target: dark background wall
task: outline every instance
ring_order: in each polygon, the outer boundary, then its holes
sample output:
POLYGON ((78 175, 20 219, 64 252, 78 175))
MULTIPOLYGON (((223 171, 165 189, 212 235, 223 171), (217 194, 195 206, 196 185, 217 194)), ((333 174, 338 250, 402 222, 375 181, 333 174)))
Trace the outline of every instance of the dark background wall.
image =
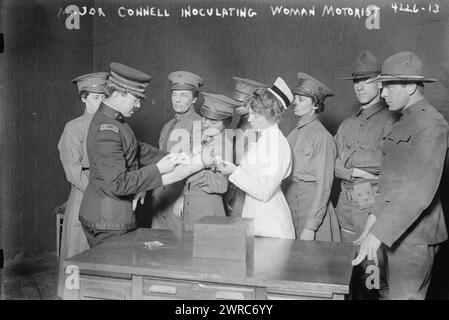
POLYGON ((6 262, 36 255, 47 252, 55 251, 56 245, 55 220, 52 209, 67 200, 69 189, 59 159, 57 148, 58 140, 66 122, 82 113, 83 109, 77 98, 75 87, 69 81, 76 75, 91 72, 93 65, 93 19, 83 18, 81 29, 69 33, 64 25, 65 20, 62 16, 58 18, 58 8, 78 1, 25 0, 0 0, 0 30, 5 36, 5 51, 0 57, 0 137, 1 141, 0 184, 0 247, 4 250, 6 262))
MULTIPOLYGON (((188 70, 202 75, 205 80, 203 91, 231 95, 234 86, 232 76, 247 77, 270 85, 280 75, 293 87, 297 71, 302 71, 317 77, 334 90, 335 96, 327 100, 325 113, 320 118, 333 135, 341 121, 355 112, 357 105, 351 82, 337 79, 350 73, 351 62, 364 49, 368 49, 381 60, 397 52, 406 50, 416 52, 422 59, 426 75, 438 78, 440 82, 426 86, 426 95, 442 114, 449 120, 448 102, 449 76, 449 1, 404 0, 400 2, 428 9, 429 4, 439 4, 439 13, 435 14, 422 11, 415 14, 404 12, 395 13, 391 6, 396 1, 384 0, 271 1, 177 0, 92 0, 88 1, 44 0, 0 0, 0 32, 5 33, 5 53, 0 54, 0 137, 1 141, 0 194, 0 245, 5 251, 6 260, 10 261, 55 250, 55 228, 53 208, 66 200, 69 190, 58 156, 56 146, 65 123, 83 112, 77 98, 76 89, 70 82, 72 78, 83 73, 107 70, 111 61, 121 62, 142 70, 154 76, 149 91, 149 99, 143 103, 140 111, 130 121, 139 139, 153 144, 157 143, 160 129, 173 115, 170 105, 167 74, 175 70, 188 70), (358 18, 340 15, 321 17, 324 6, 363 8, 370 4, 380 6, 380 30, 368 30, 365 26, 366 17, 358 18), (180 18, 180 9, 190 6, 197 8, 250 7, 259 14, 254 18, 223 17, 202 17, 180 18), (60 11, 70 4, 97 8, 95 16, 81 16, 80 30, 68 30, 65 26, 66 16, 60 11), (170 17, 118 17, 118 7, 135 9, 146 6, 169 10, 170 17), (293 8, 315 8, 316 17, 272 16, 270 6, 278 5, 293 8), (105 17, 97 14, 100 7, 105 17)), ((293 127, 296 120, 290 109, 280 127, 287 134, 293 127)), ((147 226, 149 220, 145 207, 139 211, 141 225, 147 226)))
MULTIPOLYGON (((317 77, 335 91, 335 97, 328 99, 326 112, 322 116, 322 120, 331 132, 335 132, 342 120, 352 114, 357 108, 351 82, 339 80, 338 77, 350 74, 350 66, 355 57, 364 49, 368 49, 381 60, 399 51, 413 51, 422 58, 425 72, 444 81, 430 86, 425 90, 431 100, 445 115, 449 116, 445 106, 448 98, 449 64, 446 57, 449 50, 448 29, 449 2, 440 0, 439 14, 418 13, 412 14, 403 12, 395 14, 391 6, 392 1, 351 1, 337 0, 331 1, 291 0, 269 1, 224 1, 198 0, 194 1, 98 0, 94 3, 105 10, 106 18, 95 19, 94 68, 106 70, 110 61, 118 61, 141 69, 154 76, 150 88, 150 100, 144 103, 139 115, 131 120, 139 136, 154 143, 163 124, 173 116, 170 106, 168 72, 181 69, 196 72, 203 76, 205 80, 203 91, 231 94, 234 86, 232 76, 246 77, 270 84, 280 75, 290 84, 294 84, 297 71, 303 71, 317 77), (380 8, 380 30, 368 30, 365 26, 365 16, 361 19, 347 16, 321 16, 324 6, 363 8, 370 4, 377 4, 380 8), (192 17, 188 19, 180 19, 180 10, 189 6, 197 8, 250 7, 259 12, 255 18, 221 17, 192 17), (168 9, 171 17, 119 17, 117 12, 120 7, 134 9, 147 6, 168 9), (270 6, 277 5, 292 8, 310 8, 315 5, 316 17, 302 17, 271 16, 270 6)), ((290 109, 281 125, 285 132, 289 131, 296 121, 290 109)), ((402 3, 426 3, 427 9, 429 1, 402 1, 402 3)))

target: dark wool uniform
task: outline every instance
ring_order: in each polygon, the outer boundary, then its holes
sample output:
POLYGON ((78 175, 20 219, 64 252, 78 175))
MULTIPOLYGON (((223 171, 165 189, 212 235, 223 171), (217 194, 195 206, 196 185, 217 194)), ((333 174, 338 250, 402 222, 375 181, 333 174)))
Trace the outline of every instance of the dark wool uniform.
POLYGON ((381 176, 379 180, 379 187, 380 193, 374 209, 377 219, 371 230, 374 236, 387 246, 389 295, 389 299, 424 299, 430 279, 433 261, 437 249, 436 245, 446 240, 448 236, 438 189, 444 165, 445 156, 448 144, 448 124, 441 114, 437 111, 424 99, 402 111, 402 117, 393 127, 384 144, 381 176))
MULTIPOLYGON (((380 193, 376 201, 373 212, 377 219, 369 231, 386 247, 388 266, 387 279, 389 288, 388 299, 424 299, 429 285, 434 258, 440 243, 448 239, 447 229, 440 200, 439 187, 448 146, 449 126, 444 118, 424 97, 408 106, 402 106, 400 119, 393 126, 383 145, 381 172, 378 183, 380 193)), ((389 82, 404 84, 433 82, 438 80, 423 78, 421 60, 412 52, 400 52, 385 60, 382 67, 382 74, 375 79, 387 90, 383 95, 388 103, 407 93, 412 97, 420 93, 406 91, 405 87, 399 92, 389 89, 389 82)))
POLYGON ((369 214, 372 213, 373 204, 360 205, 356 198, 354 186, 366 182, 370 183, 373 187, 377 188, 377 180, 373 179, 356 178, 352 177, 352 171, 356 168, 363 170, 375 175, 378 175, 380 171, 382 150, 383 141, 390 131, 397 118, 395 114, 389 111, 383 100, 379 102, 365 109, 360 109, 353 117, 346 119, 339 127, 335 139, 338 156, 335 163, 335 173, 336 177, 341 179, 341 192, 337 204, 336 211, 342 231, 342 238, 344 242, 352 242, 360 236, 364 229, 369 214))
MULTIPOLYGON (((137 140, 132 130, 120 113, 104 103, 102 103, 91 121, 87 137, 87 150, 90 166, 89 183, 86 189, 81 205, 79 218, 89 243, 91 247, 135 228, 136 224, 135 214, 132 208, 132 200, 137 193, 153 189, 162 185, 161 174, 156 164, 159 160, 163 158, 167 153, 137 140)), ((151 77, 144 73, 124 65, 112 62, 110 66, 111 70, 106 85, 114 85, 120 87, 125 91, 141 99, 145 99, 145 92, 151 77)))
MULTIPOLYGON (((340 232, 334 210, 330 200, 330 195, 334 173, 334 166, 336 155, 336 148, 332 137, 318 119, 315 111, 311 114, 300 118, 296 128, 291 131, 287 138, 292 150, 293 164, 292 175, 283 183, 284 191, 289 206, 291 210, 297 238, 300 238, 302 231, 306 228, 315 231, 315 240, 322 241, 340 241, 340 232)), ((314 98, 323 103, 327 96, 333 96, 332 91, 319 81, 307 74, 301 72, 297 73, 298 83, 293 90, 293 94, 314 98)))
MULTIPOLYGON (((193 231, 195 223, 205 216, 225 216, 225 210, 222 195, 228 190, 228 180, 226 176, 216 169, 215 162, 217 157, 229 162, 232 162, 232 141, 223 130, 212 136, 206 134, 206 129, 203 125, 203 135, 201 143, 201 148, 202 160, 206 167, 202 170, 192 175, 186 180, 186 184, 183 191, 184 200, 183 205, 183 231, 193 231)), ((200 109, 200 112, 203 118, 215 121, 223 121, 229 118, 233 115, 235 109, 239 104, 234 100, 223 95, 204 93, 204 103, 200 109)))
POLYGON ((87 138, 87 151, 90 164, 89 184, 84 195, 80 210, 80 220, 83 225, 93 229, 117 231, 128 231, 136 228, 135 214, 132 208, 132 200, 135 194, 162 186, 161 174, 156 164, 167 153, 137 140, 131 128, 117 112, 103 103, 92 119, 87 138))
MULTIPOLYGON (((336 208, 336 212, 341 230, 342 241, 351 243, 361 236, 369 216, 372 212, 378 193, 377 179, 368 179, 352 176, 352 172, 356 168, 378 176, 381 169, 382 147, 384 141, 397 119, 397 115, 389 110, 384 101, 381 100, 365 108, 360 108, 357 113, 343 121, 339 127, 335 136, 337 151, 337 157, 335 163, 335 176, 341 179, 341 190, 336 208), (365 192, 360 191, 361 186, 365 186, 365 192)), ((354 268, 353 274, 352 299, 371 299, 384 298, 387 287, 383 247, 378 253, 380 276, 380 290, 367 290, 366 281, 370 274, 365 271, 373 262, 365 260, 361 265, 354 268)), ((352 66, 352 75, 342 79, 351 80, 355 83, 361 82, 378 75, 381 70, 381 63, 369 51, 364 50, 356 59, 352 66)))
MULTIPOLYGON (((191 105, 189 109, 184 113, 176 113, 175 118, 166 123, 163 127, 160 133, 159 144, 159 148, 171 152, 181 152, 192 153, 193 145, 193 140, 196 136, 201 137, 201 116, 195 112, 194 105, 191 105)), ((182 220, 173 214, 174 205, 177 199, 181 196, 184 186, 185 181, 181 181, 153 190, 152 195, 152 222, 151 227, 157 229, 164 229, 179 230, 182 226, 182 220)), ((191 72, 183 71, 176 71, 168 74, 168 79, 172 82, 171 91, 191 91, 193 96, 197 93, 204 82, 200 76, 191 72)))

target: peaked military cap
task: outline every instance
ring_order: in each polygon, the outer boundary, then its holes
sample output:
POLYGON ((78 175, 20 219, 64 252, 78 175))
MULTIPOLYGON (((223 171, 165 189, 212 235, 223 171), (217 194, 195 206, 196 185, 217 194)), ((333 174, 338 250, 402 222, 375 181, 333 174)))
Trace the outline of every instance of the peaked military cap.
POLYGON ((394 81, 405 82, 434 82, 438 81, 437 79, 425 78, 422 71, 422 63, 419 57, 415 54, 411 52, 401 52, 389 57, 385 60, 382 66, 382 71, 380 75, 371 81, 384 82, 390 82, 394 81))
POLYGON ((146 99, 145 92, 152 78, 151 76, 145 73, 133 68, 113 61, 110 65, 110 74, 108 78, 108 82, 114 83, 116 85, 123 88, 130 93, 142 99, 146 99))
POLYGON ((96 93, 104 93, 105 85, 108 73, 104 72, 99 72, 97 73, 91 73, 82 75, 77 77, 72 80, 72 83, 76 83, 78 88, 78 92, 86 91, 96 93))
POLYGON ((168 78, 172 83, 171 90, 193 90, 198 91, 200 87, 204 84, 203 78, 194 73, 186 71, 176 71, 169 74, 168 78))
POLYGON ((312 97, 316 97, 319 101, 324 102, 325 98, 329 96, 334 96, 333 92, 325 85, 316 79, 309 75, 300 71, 297 75, 298 79, 297 85, 293 91, 295 94, 312 97))
POLYGON ((233 99, 220 94, 202 93, 204 96, 204 103, 200 109, 200 112, 204 117, 215 120, 222 120, 232 116, 236 108, 240 106, 241 104, 233 99))
POLYGON ((363 50, 358 56, 351 66, 351 73, 352 71, 351 77, 344 77, 339 79, 356 81, 365 80, 376 76, 381 73, 381 64, 378 60, 372 53, 367 50, 363 50))
POLYGON ((285 109, 292 103, 294 98, 293 94, 288 86, 285 82, 281 77, 278 77, 275 81, 272 87, 267 89, 271 92, 276 96, 281 103, 282 107, 285 109))
POLYGON ((236 77, 232 77, 235 81, 235 87, 232 98, 237 101, 241 102, 242 103, 250 96, 254 93, 254 91, 260 88, 268 88, 269 86, 265 84, 249 79, 242 78, 236 77))

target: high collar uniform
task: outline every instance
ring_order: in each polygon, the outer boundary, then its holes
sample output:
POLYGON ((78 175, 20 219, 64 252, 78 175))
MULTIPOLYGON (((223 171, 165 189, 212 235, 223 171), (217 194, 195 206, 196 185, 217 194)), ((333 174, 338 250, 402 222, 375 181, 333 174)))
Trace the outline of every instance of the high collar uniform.
POLYGON ((292 175, 284 182, 284 189, 287 201, 291 209, 297 238, 305 228, 315 231, 315 240, 328 241, 340 241, 340 234, 334 210, 329 198, 332 187, 336 149, 333 138, 319 120, 315 112, 299 119, 296 127, 290 133, 287 138, 292 150, 293 162, 292 175))
POLYGON ((378 218, 369 231, 387 247, 389 299, 424 299, 429 285, 434 256, 440 243, 448 238, 439 192, 439 185, 443 170, 448 146, 449 126, 442 115, 424 99, 402 110, 402 116, 385 139, 382 155, 382 167, 379 179, 379 195, 372 213, 378 218))
POLYGON ((362 233, 369 214, 372 210, 372 205, 368 205, 362 208, 354 197, 354 185, 360 184, 368 181, 374 188, 377 188, 377 181, 360 178, 353 178, 351 175, 354 168, 360 169, 376 175, 380 172, 382 153, 382 147, 385 137, 387 136, 397 119, 397 115, 389 111, 385 103, 381 101, 365 109, 360 108, 358 112, 350 118, 344 120, 338 129, 335 139, 337 150, 337 157, 335 163, 335 176, 341 179, 341 191, 336 208, 336 212, 342 231, 342 240, 346 242, 351 242, 358 238, 362 233))
POLYGON ((156 188, 162 185, 161 175, 156 164, 167 153, 137 140, 131 128, 117 111, 102 103, 91 121, 87 137, 87 151, 90 164, 89 182, 81 204, 80 213, 80 221, 84 226, 100 230, 113 230, 117 231, 134 229, 136 225, 135 215, 132 209, 132 200, 135 194, 156 188))

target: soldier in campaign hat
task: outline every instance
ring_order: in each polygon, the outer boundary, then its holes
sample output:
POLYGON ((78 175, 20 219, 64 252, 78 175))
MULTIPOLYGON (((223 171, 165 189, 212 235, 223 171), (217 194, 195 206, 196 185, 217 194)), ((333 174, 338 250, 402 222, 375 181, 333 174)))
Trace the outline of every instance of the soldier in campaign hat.
POLYGON ((111 70, 105 88, 105 98, 91 121, 87 137, 87 149, 90 165, 89 183, 86 189, 81 205, 79 218, 87 238, 90 248, 136 228, 136 221, 132 200, 143 199, 145 191, 181 180, 192 173, 192 166, 185 168, 181 166, 174 167, 187 159, 181 159, 178 154, 169 154, 137 140, 130 126, 126 123, 125 118, 130 117, 140 106, 140 101, 146 98, 146 90, 151 79, 149 75, 128 66, 114 62, 110 64, 111 70))
MULTIPOLYGON (((232 98, 240 103, 240 106, 236 108, 236 113, 239 117, 234 132, 235 139, 234 146, 234 163, 239 164, 248 150, 248 146, 250 142, 255 142, 255 137, 254 130, 247 130, 251 127, 248 121, 249 115, 249 111, 244 104, 245 100, 252 96, 255 90, 262 88, 268 88, 268 85, 249 79, 238 77, 232 77, 235 81, 235 87, 232 98)), ((229 185, 228 191, 225 196, 226 209, 229 216, 241 216, 245 197, 245 193, 233 184, 231 182, 229 185)))
POLYGON ((77 85, 79 98, 84 104, 84 114, 68 122, 65 127, 58 144, 59 156, 67 179, 71 186, 71 191, 66 206, 63 225, 59 258, 61 263, 60 266, 60 277, 58 285, 58 296, 62 297, 63 289, 64 270, 62 263, 64 260, 89 248, 88 244, 81 225, 78 218, 80 205, 83 195, 88 183, 89 169, 89 163, 86 148, 86 141, 88 129, 93 116, 97 110, 104 96, 104 92, 106 80, 108 73, 103 72, 85 74, 77 77, 71 81, 77 85))
POLYGON ((229 135, 225 130, 231 122, 235 109, 239 106, 238 102, 221 94, 203 93, 204 97, 204 104, 200 107, 201 121, 201 141, 193 141, 200 144, 201 160, 204 166, 203 170, 196 173, 188 178, 184 187, 183 196, 179 199, 175 205, 174 211, 176 215, 183 218, 183 231, 193 231, 193 224, 205 216, 226 216, 225 212, 222 195, 228 190, 228 181, 226 177, 216 169, 216 158, 232 162, 232 135, 229 135))
MULTIPOLYGON (((335 176, 341 180, 341 190, 335 211, 340 224, 342 240, 346 242, 354 242, 361 236, 368 217, 372 212, 378 190, 377 179, 380 171, 381 161, 381 150, 384 139, 391 129, 397 118, 396 114, 390 112, 380 94, 380 89, 378 85, 368 81, 381 73, 381 64, 374 55, 366 49, 360 53, 351 66, 352 75, 341 79, 352 80, 354 91, 359 103, 359 108, 356 113, 342 122, 337 131, 335 138, 337 149, 337 156, 335 164, 335 176)), ((366 290, 365 279, 370 275, 365 272, 368 264, 364 263, 360 268, 354 268, 354 274, 353 299, 376 299, 378 294, 384 295, 385 284, 383 271, 381 282, 382 291, 366 290)), ((378 256, 382 258, 382 253, 378 256)))
POLYGON ((333 207, 330 201, 330 195, 334 173, 334 166, 336 155, 336 150, 333 138, 318 119, 318 113, 324 111, 324 102, 326 98, 335 95, 328 87, 313 77, 300 71, 297 75, 298 83, 293 89, 294 99, 292 105, 295 113, 299 118, 297 125, 289 134, 287 138, 292 150, 293 164, 292 174, 284 181, 283 188, 288 203, 291 210, 297 238, 303 240, 340 241, 340 234, 338 224, 333 207))
POLYGON ((252 128, 258 132, 259 136, 255 145, 249 150, 247 155, 238 166, 230 162, 224 161, 218 165, 220 171, 229 176, 229 181, 245 192, 246 196, 241 217, 254 218, 254 235, 261 236, 288 239, 295 239, 295 232, 290 210, 280 187, 282 180, 289 176, 291 172, 291 151, 287 140, 277 125, 287 108, 293 102, 293 95, 290 89, 282 78, 278 77, 271 88, 258 88, 251 97, 244 102, 249 111, 249 122, 252 128))
POLYGON ((360 241, 360 251, 352 265, 357 265, 367 258, 377 261, 377 250, 383 245, 387 254, 388 299, 424 299, 429 285, 434 258, 440 244, 448 238, 438 189, 443 170, 448 143, 449 127, 443 116, 424 98, 424 83, 437 81, 423 76, 421 59, 413 52, 400 52, 386 59, 382 66, 382 73, 373 80, 382 84, 382 95, 391 111, 400 112, 400 118, 386 137, 382 149, 381 172, 378 180, 379 194, 360 241))
MULTIPOLYGON (((171 83, 170 91, 171 93, 171 104, 176 116, 166 123, 163 127, 160 133, 159 144, 160 149, 170 152, 180 152, 181 150, 188 153, 192 152, 192 140, 195 135, 201 136, 201 116, 196 112, 194 107, 198 96, 200 87, 204 85, 204 81, 202 77, 194 73, 186 71, 175 71, 168 74, 168 79, 171 83)), ((174 205, 176 201, 182 194, 184 182, 180 182, 154 189, 152 193, 152 223, 151 227, 157 229, 169 229, 179 231, 182 226, 182 221, 173 214, 174 205)))

